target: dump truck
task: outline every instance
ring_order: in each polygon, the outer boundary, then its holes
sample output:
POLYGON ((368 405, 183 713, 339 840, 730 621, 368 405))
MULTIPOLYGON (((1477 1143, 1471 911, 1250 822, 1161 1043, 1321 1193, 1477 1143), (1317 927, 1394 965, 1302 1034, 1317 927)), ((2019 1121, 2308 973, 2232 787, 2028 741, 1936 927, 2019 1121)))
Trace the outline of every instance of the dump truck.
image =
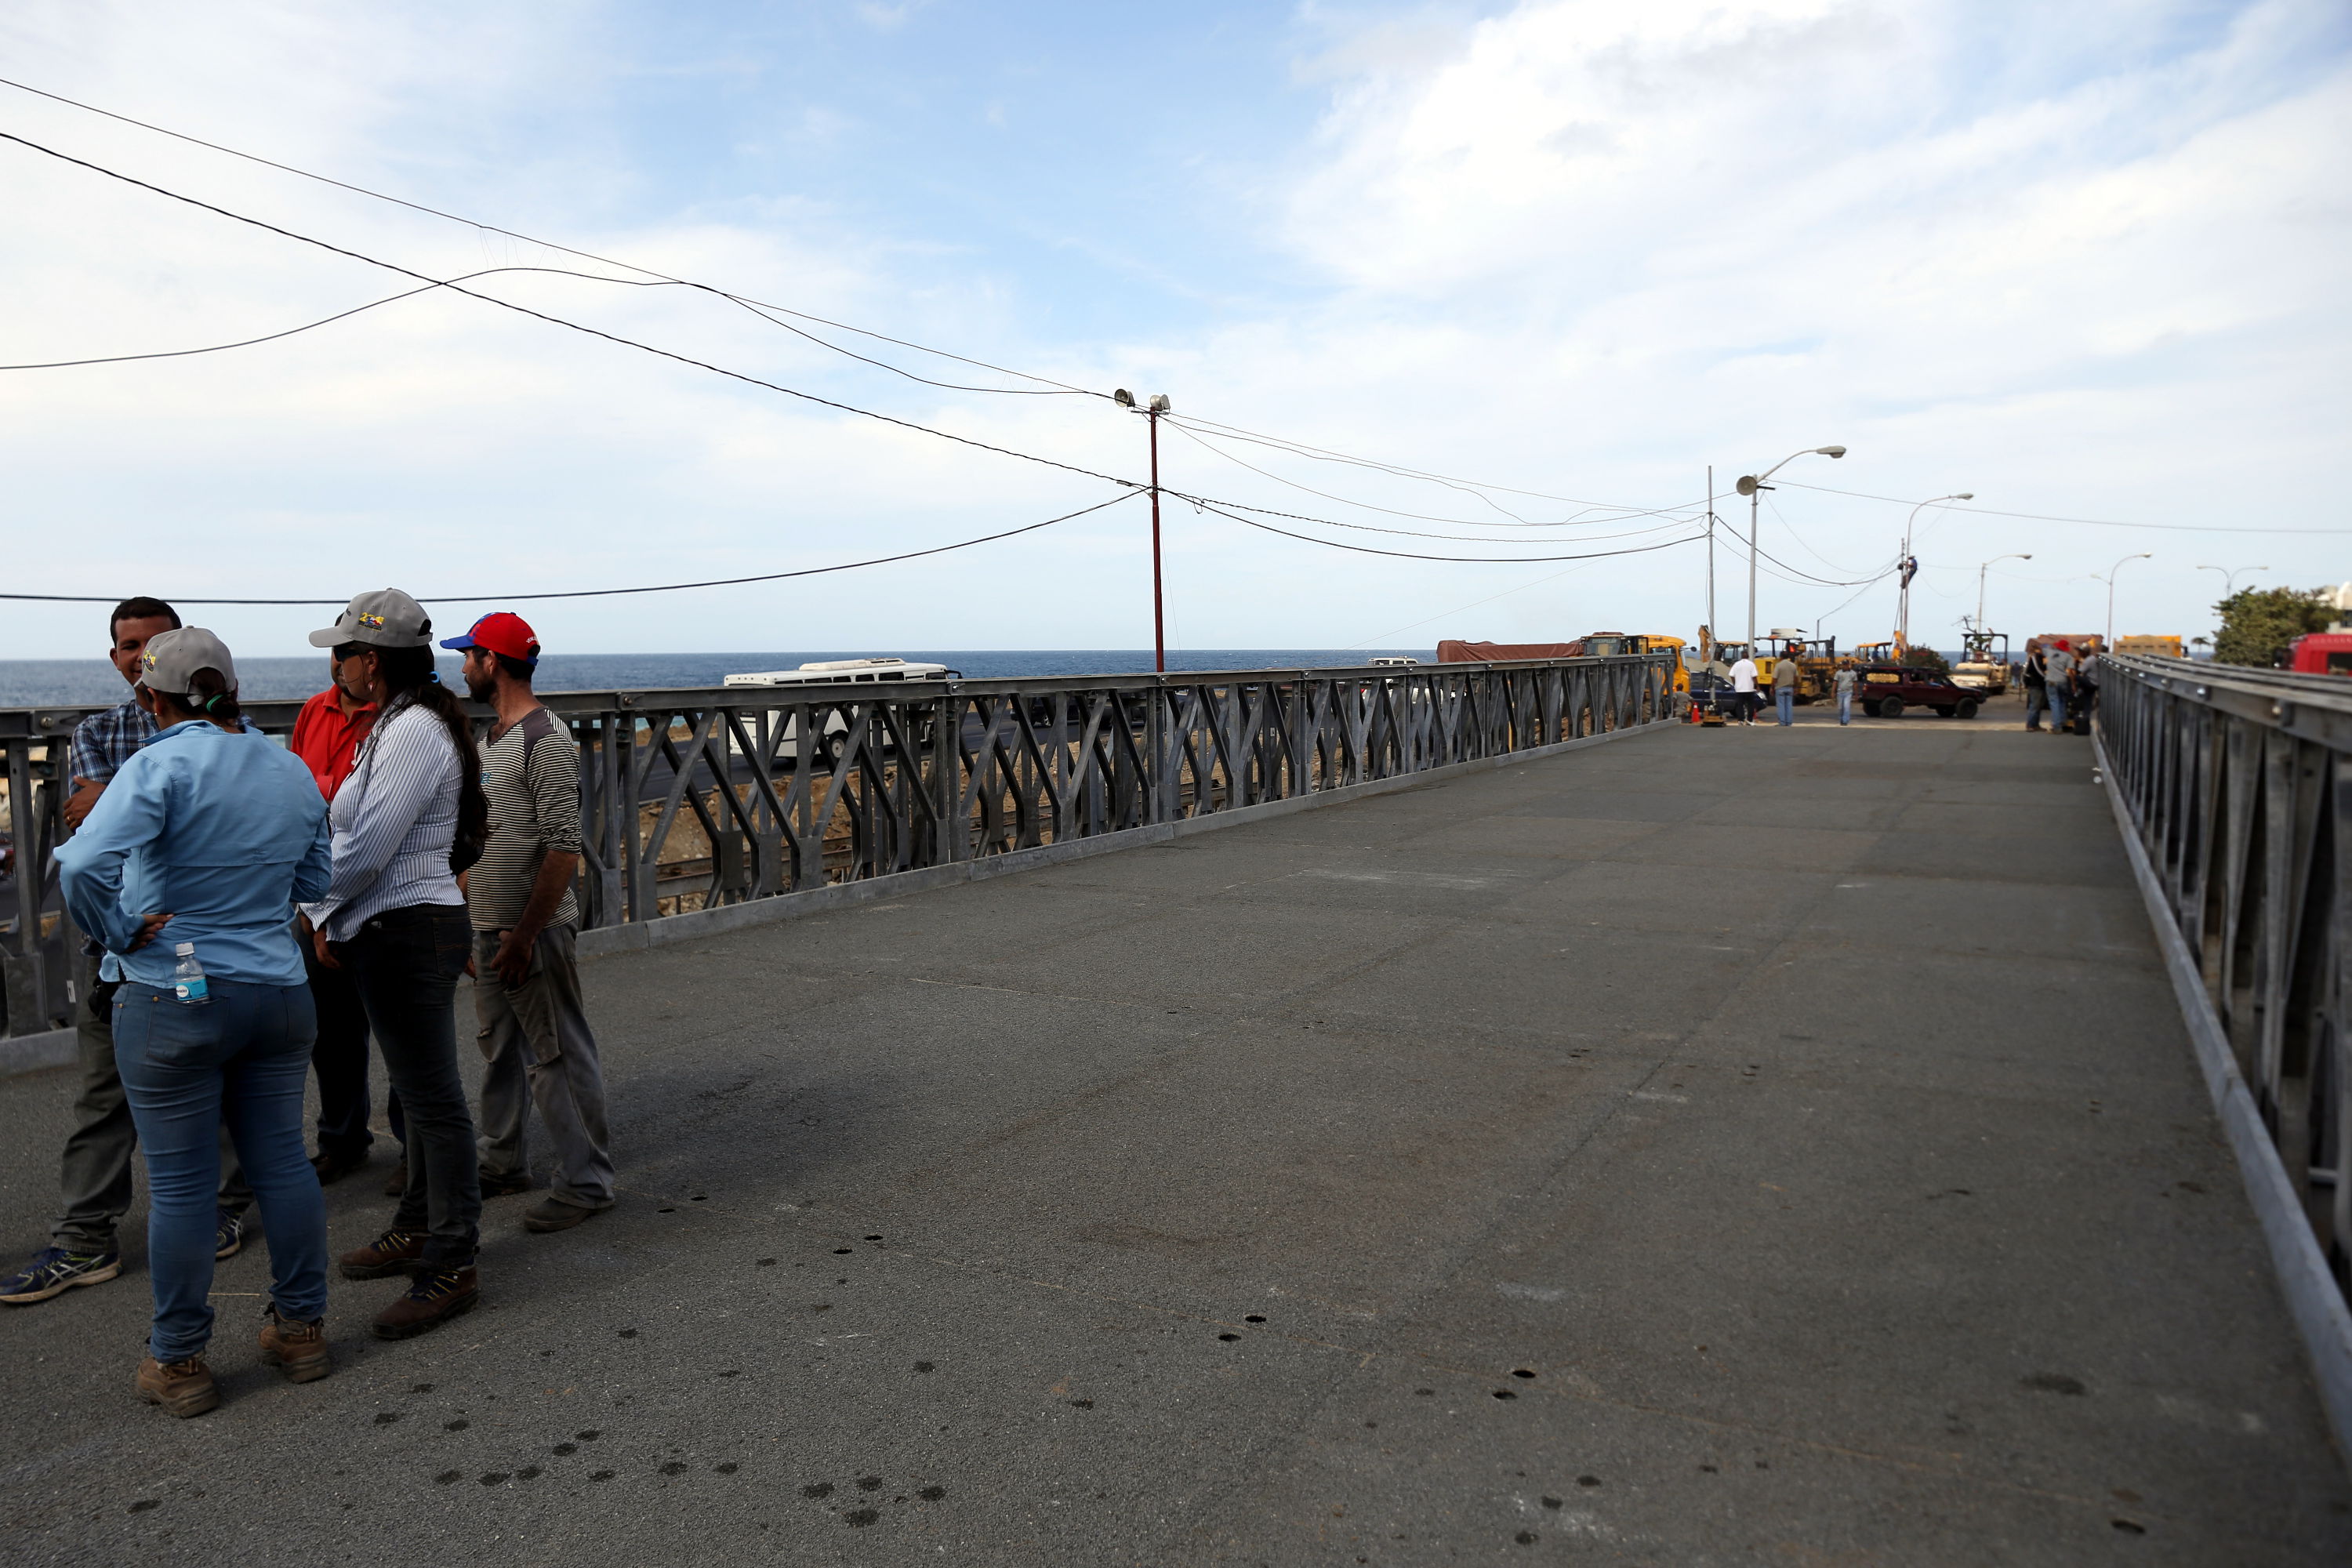
POLYGON ((1575 657, 1619 657, 1636 654, 1667 652, 1675 655, 1670 689, 1678 694, 1687 694, 1690 689, 1689 674, 1684 651, 1687 645, 1684 639, 1663 634, 1629 634, 1622 632, 1607 631, 1590 633, 1570 644, 1575 657))

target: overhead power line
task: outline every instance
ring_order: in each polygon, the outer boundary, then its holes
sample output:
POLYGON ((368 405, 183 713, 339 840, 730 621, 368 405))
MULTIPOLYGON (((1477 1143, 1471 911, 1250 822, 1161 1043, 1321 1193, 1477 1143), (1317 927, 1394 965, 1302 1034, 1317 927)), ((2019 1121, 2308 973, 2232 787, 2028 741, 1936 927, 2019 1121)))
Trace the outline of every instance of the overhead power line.
MULTIPOLYGON (((759 583, 841 572, 943 553, 1052 527, 1133 498, 1129 493, 1055 518, 945 545, 835 565, 721 579, 604 589, 493 594, 435 594, 415 595, 423 603, 512 602, 629 595, 759 583)), ((174 595, 174 604, 215 605, 335 605, 348 602, 341 598, 192 598, 174 595)), ((97 604, 114 604, 118 596, 67 595, 0 592, 0 600, 97 604)))
POLYGON ((299 326, 254 338, 187 349, 100 356, 55 362, 0 364, 0 372, 62 368, 199 355, 254 346, 273 342, 331 324, 369 310, 476 279, 508 272, 540 272, 610 282, 634 288, 666 287, 660 281, 615 279, 562 268, 519 266, 486 268, 388 296, 299 326))
POLYGON ((6 132, 0 132, 0 139, 194 207, 394 273, 551 324, 809 402, 964 445, 1136 489, 1150 487, 1054 459, 985 442, 814 395, 524 306, 342 247, 237 213, 58 151, 6 132))
MULTIPOLYGON (((2352 529, 2310 529, 2168 524, 2017 512, 1954 504, 1945 509, 1950 511, 2042 521, 2157 531, 2320 535, 2335 536, 2352 533, 2352 529)), ((1775 482, 1796 488, 1906 506, 1916 504, 1911 498, 1897 498, 1835 489, 1783 479, 1775 482)))
MULTIPOLYGON (((970 437, 824 397, 466 288, 456 280, 435 279, 404 267, 226 209, 1 131, 0 139, 191 206, 419 281, 428 289, 443 289, 522 315, 738 381, 940 438, 1119 486, 1132 493, 1150 489, 1146 484, 970 437)), ((1222 502, 1162 486, 1162 492, 1208 509, 1222 505, 1319 526, 1364 528, 1307 514, 1287 513, 1235 501, 1222 502)), ((1563 556, 1513 558, 1535 561, 1579 558, 1563 556)), ((1429 559, 1480 559, 1425 556, 1429 559)))
MULTIPOLYGON (((656 280, 710 291, 742 306, 779 311, 827 327, 1004 374, 1037 382, 1064 393, 1103 397, 1106 394, 992 363, 718 289, 627 262, 486 223, 218 143, 1 77, 1 85, 224 154, 479 230, 638 273, 656 280)), ((863 356, 804 332, 812 342, 931 385, 951 386, 863 356)), ((1011 389, 955 387, 959 390, 1003 392, 1011 389)))
POLYGON ((1610 517, 1588 519, 1570 518, 1556 521, 1532 521, 1515 518, 1511 522, 1487 523, 1473 519, 1462 519, 1406 511, 1323 491, 1254 465, 1210 442, 1181 421, 1171 417, 1164 421, 1195 444, 1232 463, 1276 482, 1320 498, 1388 515, 1413 520, 1495 528, 1554 529, 1591 523, 1622 521, 1633 517, 1664 515, 1688 510, 1685 508, 1635 510, 1630 508, 1610 517))
POLYGON ((1206 510, 1250 527, 1326 547, 1358 552, 1409 559, 1436 561, 1461 563, 1495 563, 1528 564, 1559 561, 1575 561, 1647 552, 1696 542, 1706 537, 1702 532, 1656 543, 1609 551, 1541 556, 1484 557, 1459 557, 1378 549, 1302 534, 1242 516, 1213 504, 1185 497, 1206 510))

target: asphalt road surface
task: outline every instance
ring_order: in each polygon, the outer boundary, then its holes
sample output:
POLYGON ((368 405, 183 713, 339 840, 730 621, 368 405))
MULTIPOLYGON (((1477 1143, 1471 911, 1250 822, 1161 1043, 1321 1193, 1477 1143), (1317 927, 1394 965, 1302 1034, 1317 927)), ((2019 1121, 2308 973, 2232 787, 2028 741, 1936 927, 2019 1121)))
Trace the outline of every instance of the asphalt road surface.
MULTIPOLYGON (((0 1551, 10 1563, 2339 1563, 2352 1560, 2352 1502, 2080 739, 2022 735, 2009 718, 1668 731, 1365 802, 588 965, 613 1091, 621 1205, 569 1234, 524 1235, 519 1197, 488 1205, 481 1310, 426 1339, 380 1345, 364 1330, 394 1284, 334 1284, 335 1376, 296 1388, 257 1364, 253 1340, 268 1267, 257 1246, 217 1274, 219 1410, 177 1422, 132 1397, 146 1313, 142 1205, 129 1219, 123 1279, 0 1316, 9 1417, 0 1427, 0 1551)), ((0 1082, 0 1241, 13 1260, 42 1245, 73 1085, 69 1068, 0 1082)), ((363 1242, 386 1215, 386 1156, 327 1194, 337 1247, 363 1242)))

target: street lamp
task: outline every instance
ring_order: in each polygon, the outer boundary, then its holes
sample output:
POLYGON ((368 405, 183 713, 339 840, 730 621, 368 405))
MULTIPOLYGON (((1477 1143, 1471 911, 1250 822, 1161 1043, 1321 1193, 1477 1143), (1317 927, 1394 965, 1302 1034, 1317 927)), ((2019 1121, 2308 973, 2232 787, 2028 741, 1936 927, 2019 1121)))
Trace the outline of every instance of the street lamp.
POLYGON ((1982 563, 1979 570, 1979 596, 1976 627, 1979 632, 1985 630, 1985 580, 1990 565, 2010 559, 2032 560, 2033 556, 2029 552, 2013 552, 1982 563))
POLYGON ((1843 445, 1833 445, 1814 448, 1807 448, 1785 458, 1759 475, 1744 476, 1738 481, 1737 491, 1751 500, 1750 560, 1748 617, 1748 656, 1752 658, 1757 651, 1756 629, 1758 509, 1759 492, 1771 488, 1765 482, 1782 467, 1799 456, 1822 455, 1834 459, 1843 458, 1848 449, 1843 445))
POLYGON ((1171 412, 1173 405, 1165 395, 1153 395, 1147 405, 1139 408, 1133 395, 1125 388, 1115 389, 1112 401, 1122 407, 1147 415, 1150 428, 1152 563, 1156 670, 1166 671, 1161 577, 1160 509, 1157 466, 1157 424, 1159 417, 1171 412))
POLYGON ((2120 559, 2111 569, 2105 579, 2108 587, 2106 626, 2104 651, 2112 650, 2114 644, 2113 623, 2115 576, 2121 567, 2131 560, 2150 558, 2153 552, 2142 552, 2120 559))
POLYGON ((2228 569, 2213 565, 2199 565, 2198 570, 2212 570, 2222 574, 2225 578, 2225 600, 2234 595, 2234 578, 2238 574, 2271 570, 2266 566, 2259 565, 2228 569))
POLYGON ((1899 589, 1896 647, 1898 656, 1908 648, 1908 589, 1917 568, 1912 553, 1912 534, 1917 513, 1927 506, 1948 501, 1972 500, 1974 492, 1956 492, 1920 502, 1914 506, 1906 520, 1902 552, 1898 562, 1899 589))

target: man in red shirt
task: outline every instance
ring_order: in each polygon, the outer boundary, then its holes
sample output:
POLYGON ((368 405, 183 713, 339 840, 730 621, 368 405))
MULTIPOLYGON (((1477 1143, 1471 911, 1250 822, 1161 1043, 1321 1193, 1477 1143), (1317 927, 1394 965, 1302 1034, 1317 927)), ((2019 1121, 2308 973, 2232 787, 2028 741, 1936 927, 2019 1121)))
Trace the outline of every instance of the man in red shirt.
MULTIPOLYGON (((311 1162, 324 1185, 364 1165, 372 1141, 368 1079, 369 1030, 366 1016, 350 973, 320 964, 306 919, 300 931, 309 981, 319 1019, 312 1065, 319 1083, 320 1110, 316 1131, 318 1149, 311 1162)), ((340 664, 331 652, 331 686, 308 700, 298 716, 289 741, 289 750, 308 765, 324 797, 331 802, 353 767, 356 752, 376 722, 377 704, 344 688, 340 664)), ((396 1099, 391 1106, 395 1136, 401 1130, 396 1099)))

